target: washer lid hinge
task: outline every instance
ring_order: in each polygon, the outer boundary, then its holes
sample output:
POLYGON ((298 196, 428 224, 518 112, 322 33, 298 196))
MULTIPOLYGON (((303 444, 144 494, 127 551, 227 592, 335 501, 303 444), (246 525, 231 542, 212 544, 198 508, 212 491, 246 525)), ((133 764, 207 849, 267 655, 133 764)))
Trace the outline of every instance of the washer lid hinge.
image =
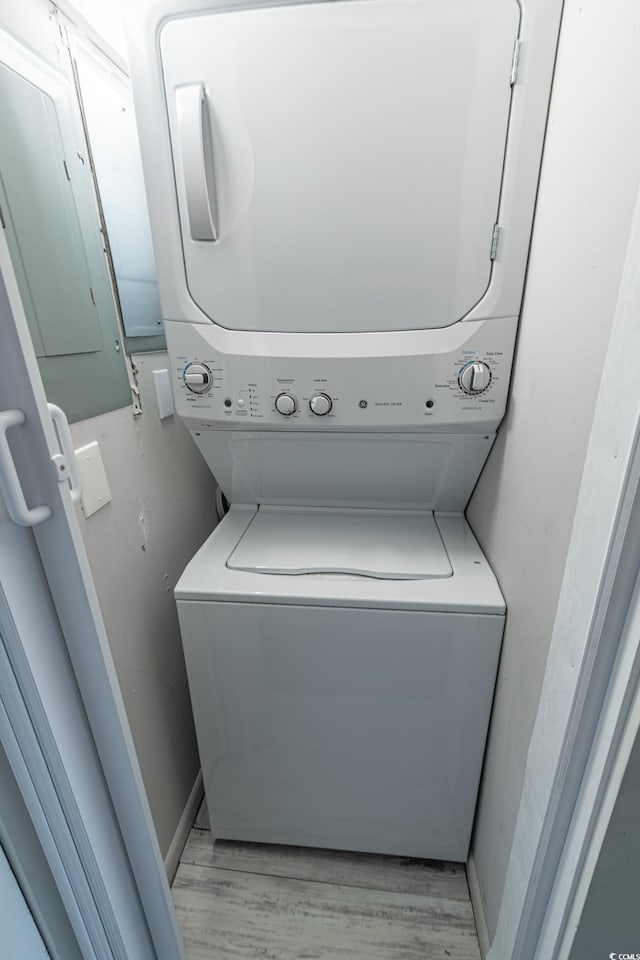
POLYGON ((518 71, 519 59, 521 42, 519 38, 516 38, 514 45, 510 78, 510 85, 513 86, 516 82, 518 71))
POLYGON ((493 227, 491 242, 490 256, 490 260, 493 261, 496 259, 498 246, 500 229, 498 223, 495 223, 493 227))

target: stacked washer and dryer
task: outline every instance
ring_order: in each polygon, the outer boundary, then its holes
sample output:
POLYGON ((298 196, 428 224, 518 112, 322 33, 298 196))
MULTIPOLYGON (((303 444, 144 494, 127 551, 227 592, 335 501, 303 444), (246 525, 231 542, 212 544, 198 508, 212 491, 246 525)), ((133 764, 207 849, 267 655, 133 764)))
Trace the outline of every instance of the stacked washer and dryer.
POLYGON ((131 66, 176 407, 232 507, 184 571, 176 595, 213 837, 463 860, 467 856, 505 618, 505 600, 463 513, 504 416, 523 286, 561 3, 557 0, 350 0, 284 3, 244 0, 145 0, 130 14, 131 66))

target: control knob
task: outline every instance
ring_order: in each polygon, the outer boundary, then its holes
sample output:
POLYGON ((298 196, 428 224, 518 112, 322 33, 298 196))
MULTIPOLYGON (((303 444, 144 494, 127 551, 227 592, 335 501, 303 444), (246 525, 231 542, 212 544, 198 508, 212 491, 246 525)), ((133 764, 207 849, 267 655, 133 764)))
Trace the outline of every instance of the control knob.
POLYGON ((186 365, 183 375, 184 382, 189 390, 195 393, 201 394, 206 392, 210 388, 212 380, 211 371, 203 363, 193 362, 186 365))
POLYGON ((463 367, 458 378, 459 384, 463 391, 468 394, 478 394, 486 390, 490 383, 491 379, 491 370, 487 363, 480 361, 472 361, 463 367))
POLYGON ((312 413, 318 416, 325 416, 331 411, 333 403, 331 398, 325 393, 317 393, 312 395, 309 401, 309 406, 312 413))
POLYGON ((296 412, 297 408, 297 402, 294 396, 287 393, 280 393, 275 400, 275 409, 281 414, 285 416, 289 416, 296 412))

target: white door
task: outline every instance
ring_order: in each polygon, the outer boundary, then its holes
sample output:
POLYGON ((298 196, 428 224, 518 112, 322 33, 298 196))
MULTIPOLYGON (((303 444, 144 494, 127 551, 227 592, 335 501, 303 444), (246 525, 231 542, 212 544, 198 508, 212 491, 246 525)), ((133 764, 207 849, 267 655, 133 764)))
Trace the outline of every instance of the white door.
MULTIPOLYGON (((0 353, 0 713, 0 741, 62 904, 84 960, 179 960, 183 955, 164 871, 69 490, 65 459, 59 451, 4 236, 0 236, 0 320, 3 338, 0 353)), ((50 953, 64 959, 51 932, 50 953)))

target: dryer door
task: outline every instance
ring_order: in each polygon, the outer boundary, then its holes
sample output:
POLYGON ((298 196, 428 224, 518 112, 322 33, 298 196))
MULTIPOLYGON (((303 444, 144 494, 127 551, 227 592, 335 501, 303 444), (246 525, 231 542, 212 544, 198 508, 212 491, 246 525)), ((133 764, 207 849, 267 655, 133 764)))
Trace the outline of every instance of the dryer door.
POLYGON ((512 0, 345 0, 232 10, 167 22, 161 33, 161 49, 187 284, 192 300, 216 323, 231 329, 297 332, 347 332, 403 330, 447 326, 463 317, 481 298, 490 280, 492 229, 497 216, 511 93, 510 78, 513 50, 519 27, 519 4, 512 0))

